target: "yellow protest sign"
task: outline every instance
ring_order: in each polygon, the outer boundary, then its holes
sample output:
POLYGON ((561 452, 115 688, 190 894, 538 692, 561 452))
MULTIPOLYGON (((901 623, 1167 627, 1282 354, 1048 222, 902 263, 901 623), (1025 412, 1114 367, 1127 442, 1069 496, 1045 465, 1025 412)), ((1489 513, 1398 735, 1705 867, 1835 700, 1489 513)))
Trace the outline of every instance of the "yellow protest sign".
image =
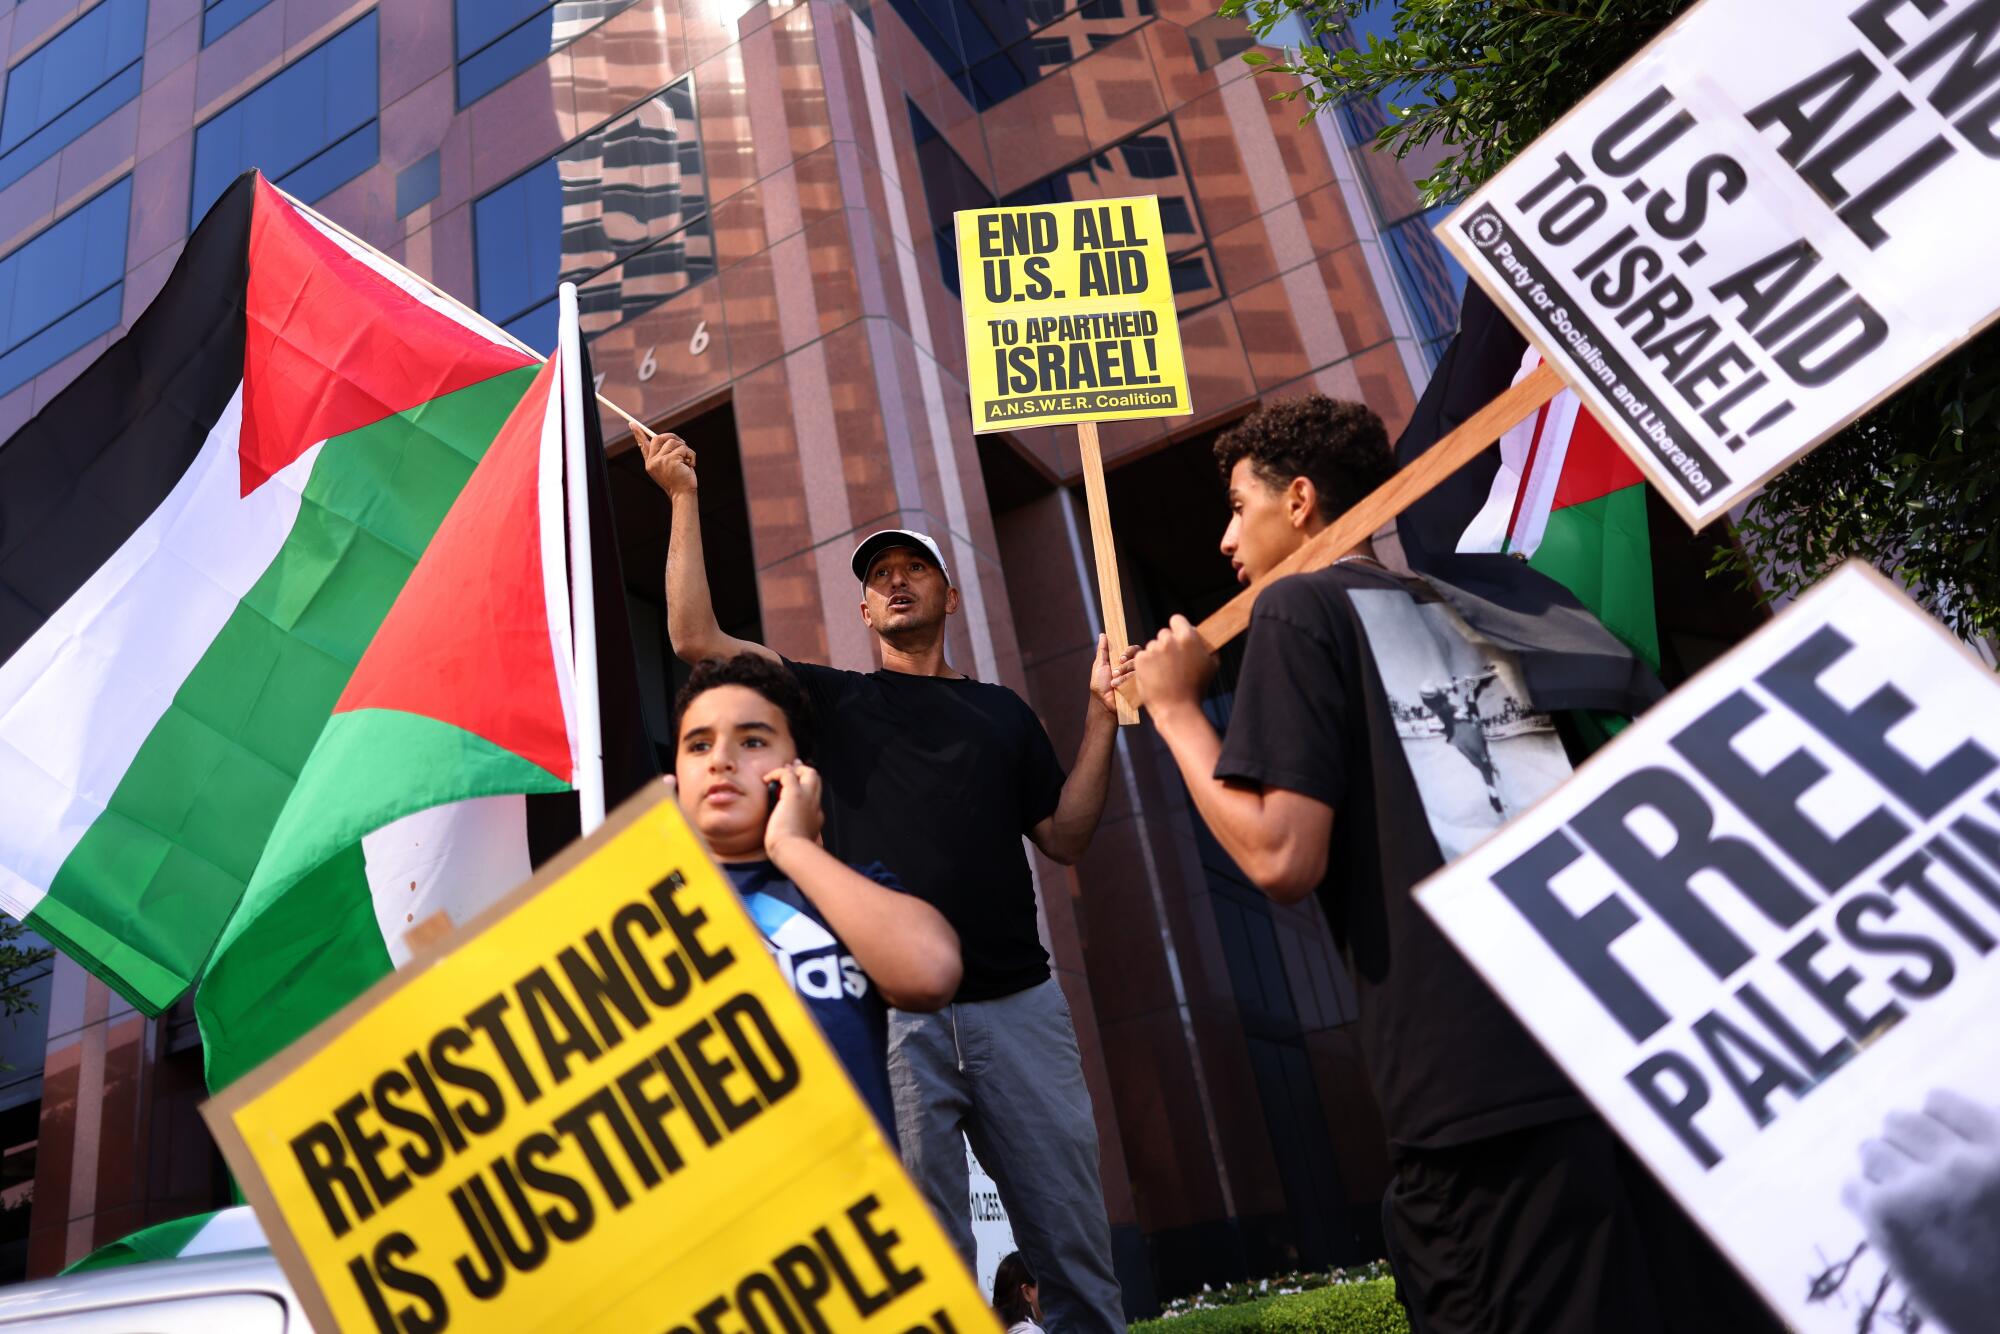
POLYGON ((970 394, 975 433, 1063 423, 1185 415, 1192 411, 1157 198, 1146 196, 1088 202, 961 211, 955 217, 970 394))
POLYGON ((479 919, 456 947, 385 979, 315 1031, 204 1106, 211 1127, 318 1329, 433 1334, 454 1330, 639 1330, 686 1334, 848 1329, 993 1334, 990 1310, 808 1014, 779 974, 758 932, 663 790, 642 796, 479 919))

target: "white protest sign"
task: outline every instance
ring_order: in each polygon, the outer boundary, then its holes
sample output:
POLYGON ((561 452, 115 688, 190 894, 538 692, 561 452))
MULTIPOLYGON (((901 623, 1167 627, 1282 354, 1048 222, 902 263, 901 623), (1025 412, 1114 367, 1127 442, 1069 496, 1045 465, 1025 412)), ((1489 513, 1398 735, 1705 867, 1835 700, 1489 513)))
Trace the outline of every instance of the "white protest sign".
POLYGON ((979 1291, 990 1296, 994 1288, 994 1281, 1000 1262, 1017 1248, 1008 1216, 999 1196, 997 1185, 977 1159, 968 1142, 966 1148, 972 1229, 975 1246, 974 1275, 979 1291))
POLYGON ((2000 313, 2000 264, 1991 263, 1991 223, 2000 195, 2000 8, 1978 0, 1704 0, 1551 128, 1439 226, 1437 235, 1560 371, 1684 517, 1699 528, 1901 385, 2000 313))
POLYGON ((1809 1333, 1897 1328, 1909 1293, 1842 1199, 1842 1183, 1862 1173, 1859 1147, 1893 1110, 1917 1110, 1940 1088, 1995 1106, 2000 1098, 2000 869, 2000 680, 1880 576, 1857 562, 1845 566, 1770 625, 1655 707, 1553 793, 1417 889, 1418 901, 1674 1195, 1795 1328, 1809 1333))

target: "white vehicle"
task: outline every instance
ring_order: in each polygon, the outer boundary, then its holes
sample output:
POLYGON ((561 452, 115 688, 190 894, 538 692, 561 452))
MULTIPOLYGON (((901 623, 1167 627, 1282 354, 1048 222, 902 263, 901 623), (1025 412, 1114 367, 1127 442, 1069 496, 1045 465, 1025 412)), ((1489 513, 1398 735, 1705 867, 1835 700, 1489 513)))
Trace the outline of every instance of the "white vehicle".
MULTIPOLYGON (((213 1214, 195 1233, 173 1244, 172 1257, 113 1265, 0 1289, 0 1334, 251 1334, 311 1334, 311 1325, 248 1207, 213 1214)), ((119 1245, 147 1253, 135 1244, 149 1233, 140 1233, 119 1245)))

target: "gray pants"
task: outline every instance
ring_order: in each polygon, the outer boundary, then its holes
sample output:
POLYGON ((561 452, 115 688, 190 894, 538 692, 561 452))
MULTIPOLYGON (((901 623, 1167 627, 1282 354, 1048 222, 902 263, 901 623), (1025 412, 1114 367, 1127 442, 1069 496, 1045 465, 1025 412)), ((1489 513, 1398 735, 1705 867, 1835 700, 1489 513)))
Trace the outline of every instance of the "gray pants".
POLYGON ((1018 1244, 1038 1283, 1044 1326, 1052 1334, 1095 1334, 1126 1329, 1099 1177, 1095 1126, 1068 1005, 1055 980, 997 1000, 956 1004, 932 1015, 890 1011, 888 1063, 903 1160, 969 1266, 975 1260, 963 1135, 997 1186, 1018 1244))

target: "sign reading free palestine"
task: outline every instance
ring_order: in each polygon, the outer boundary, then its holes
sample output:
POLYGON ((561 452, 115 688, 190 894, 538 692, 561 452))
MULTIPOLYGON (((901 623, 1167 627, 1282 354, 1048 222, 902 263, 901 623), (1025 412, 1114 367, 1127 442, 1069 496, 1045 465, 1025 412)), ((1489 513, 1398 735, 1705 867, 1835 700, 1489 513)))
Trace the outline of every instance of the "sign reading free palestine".
MULTIPOLYGON (((1937 1095, 2000 1107, 2000 678, 1878 573, 1854 561, 1643 716, 1558 788, 1416 889, 1417 900, 1653 1172, 1794 1329, 1810 1334, 1916 1327, 1906 1275, 1870 1240, 1845 1188, 1875 1172, 1863 1143, 1882 1134, 1889 1116, 1929 1109, 1937 1095)), ((1913 1243, 1941 1272, 1990 1270, 1979 1228, 1934 1226, 1913 1243)))

